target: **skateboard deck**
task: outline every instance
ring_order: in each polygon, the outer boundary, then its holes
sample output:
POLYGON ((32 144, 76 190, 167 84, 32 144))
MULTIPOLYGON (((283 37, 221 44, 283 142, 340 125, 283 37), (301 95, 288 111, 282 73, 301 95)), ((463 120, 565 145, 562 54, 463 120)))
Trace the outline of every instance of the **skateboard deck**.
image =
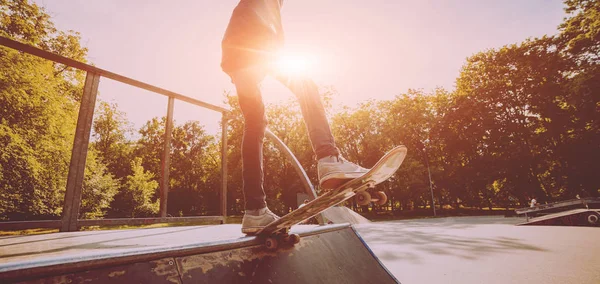
POLYGON ((286 242, 298 243, 299 239, 298 235, 288 235, 288 231, 292 226, 312 217, 331 207, 336 205, 352 197, 358 192, 363 191, 387 180, 394 174, 401 165, 407 153, 407 148, 404 146, 398 146, 388 152, 366 173, 362 177, 351 180, 334 189, 330 190, 308 203, 304 206, 289 213, 277 220, 271 223, 256 233, 257 236, 267 238, 266 243, 267 248, 273 249, 277 247, 278 243, 277 239, 282 239, 286 242))

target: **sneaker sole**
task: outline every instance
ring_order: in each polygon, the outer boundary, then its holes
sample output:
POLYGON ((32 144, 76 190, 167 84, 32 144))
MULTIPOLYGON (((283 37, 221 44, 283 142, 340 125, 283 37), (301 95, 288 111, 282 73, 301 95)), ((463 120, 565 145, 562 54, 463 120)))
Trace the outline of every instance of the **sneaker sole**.
POLYGON ((349 181, 361 177, 366 173, 352 173, 336 172, 332 172, 334 173, 329 173, 321 178, 320 187, 323 189, 329 190, 334 189, 349 181))
POLYGON ((256 235, 257 232, 264 228, 265 227, 250 227, 246 228, 242 228, 242 233, 249 235, 256 235))

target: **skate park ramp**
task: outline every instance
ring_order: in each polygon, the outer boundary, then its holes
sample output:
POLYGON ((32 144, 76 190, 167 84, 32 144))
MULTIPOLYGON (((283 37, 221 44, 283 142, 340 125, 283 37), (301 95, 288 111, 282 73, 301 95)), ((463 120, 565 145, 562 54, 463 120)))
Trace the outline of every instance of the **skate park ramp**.
POLYGON ((600 226, 600 214, 597 209, 575 209, 571 210, 545 215, 539 217, 531 218, 526 222, 517 225, 530 225, 553 226, 600 226))
POLYGON ((352 226, 348 224, 325 225, 296 225, 292 230, 301 236, 300 243, 271 251, 265 248, 260 238, 241 235, 240 225, 225 225, 103 231, 71 232, 40 235, 0 237, 0 278, 2 283, 199 283, 398 283, 372 252, 352 226))
POLYGON ((363 224, 370 223, 370 221, 361 215, 355 212, 349 208, 345 206, 335 206, 328 209, 322 213, 327 220, 332 222, 335 224, 349 223, 350 224, 363 224))

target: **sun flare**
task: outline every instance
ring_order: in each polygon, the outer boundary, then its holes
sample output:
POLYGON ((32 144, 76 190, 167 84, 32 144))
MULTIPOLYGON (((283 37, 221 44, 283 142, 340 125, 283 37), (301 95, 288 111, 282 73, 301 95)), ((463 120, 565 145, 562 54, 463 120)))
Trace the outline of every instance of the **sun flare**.
POLYGON ((285 75, 291 76, 306 75, 312 72, 316 61, 313 57, 305 54, 293 53, 281 53, 275 63, 275 67, 278 72, 285 75))

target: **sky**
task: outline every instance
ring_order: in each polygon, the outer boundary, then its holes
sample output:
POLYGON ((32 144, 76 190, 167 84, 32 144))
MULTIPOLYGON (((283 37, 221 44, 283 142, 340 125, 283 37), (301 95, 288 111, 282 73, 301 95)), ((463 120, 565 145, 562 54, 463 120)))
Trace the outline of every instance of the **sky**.
MULTIPOLYGON (((453 91, 455 81, 466 58, 480 51, 520 42, 528 38, 557 34, 557 27, 565 16, 561 0, 306 0, 285 0, 282 12, 287 52, 304 55, 312 60, 310 75, 320 86, 332 87, 338 92, 333 104, 353 106, 371 99, 386 100, 412 89, 432 90, 439 86, 453 91)), ((224 106, 223 92, 235 92, 229 78, 220 68, 221 40, 237 0, 104 0, 100 1, 68 0, 34 0, 36 4, 45 8, 58 29, 80 32, 82 45, 88 48, 88 61, 98 67, 216 105, 224 106)), ((151 117, 166 116, 167 98, 102 77, 99 89, 99 99, 116 103, 138 130, 151 117)), ((199 120, 211 134, 218 130, 219 113, 176 101, 174 115, 177 125, 190 120, 199 120)), ((275 103, 294 97, 290 92, 273 79, 263 81, 263 97, 267 103, 275 103)))

